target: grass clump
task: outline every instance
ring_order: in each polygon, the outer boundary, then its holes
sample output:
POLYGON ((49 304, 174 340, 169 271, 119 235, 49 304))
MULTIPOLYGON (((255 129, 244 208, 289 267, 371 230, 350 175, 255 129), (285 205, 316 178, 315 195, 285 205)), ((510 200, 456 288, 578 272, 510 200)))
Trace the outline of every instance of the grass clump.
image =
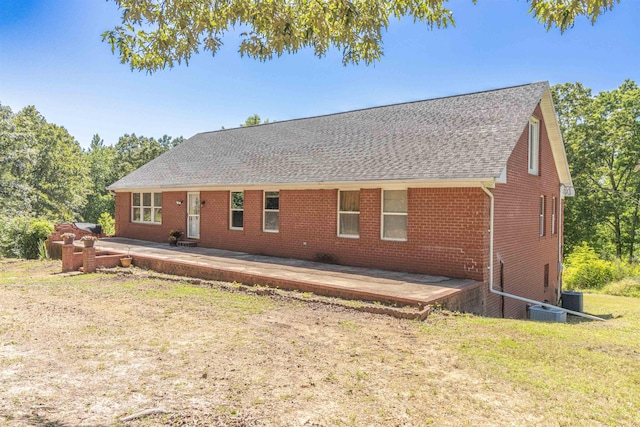
POLYGON ((631 297, 640 298, 640 278, 628 278, 620 280, 608 284, 603 287, 601 291, 603 293, 611 295, 631 297))

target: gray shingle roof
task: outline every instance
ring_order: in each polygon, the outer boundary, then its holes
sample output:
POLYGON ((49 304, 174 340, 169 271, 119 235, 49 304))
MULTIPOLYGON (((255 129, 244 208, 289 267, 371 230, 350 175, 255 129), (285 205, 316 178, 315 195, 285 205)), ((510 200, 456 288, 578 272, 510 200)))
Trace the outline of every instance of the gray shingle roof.
POLYGON ((180 187, 216 185, 243 186, 266 184, 292 184, 403 180, 459 180, 499 177, 542 95, 549 86, 546 81, 526 85, 456 96, 365 109, 329 115, 198 134, 111 185, 112 190, 138 188, 180 187))

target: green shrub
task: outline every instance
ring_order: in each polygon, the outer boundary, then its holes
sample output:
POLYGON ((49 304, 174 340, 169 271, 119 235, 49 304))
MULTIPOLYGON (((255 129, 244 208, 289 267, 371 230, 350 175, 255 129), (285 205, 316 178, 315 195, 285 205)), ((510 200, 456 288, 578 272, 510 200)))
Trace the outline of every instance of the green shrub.
POLYGON ((33 220, 26 229, 19 240, 20 256, 27 259, 36 259, 40 258, 40 253, 42 244, 54 229, 54 225, 51 222, 42 220, 33 220))
POLYGON ((102 228, 103 233, 108 236, 113 236, 115 233, 115 221, 111 215, 107 212, 103 212, 100 216, 97 222, 102 228))
MULTIPOLYGON (((627 287, 620 284, 613 286, 614 283, 622 281, 628 278, 640 278, 640 265, 636 264, 632 264, 619 260, 611 261, 603 260, 596 254, 595 250, 583 242, 580 246, 576 246, 571 254, 567 256, 565 262, 566 266, 563 276, 564 287, 568 290, 598 290, 615 295, 626 295, 620 290, 620 286, 627 287)), ((632 287, 623 292, 634 292, 634 288, 632 287)))
MULTIPOLYGON (((573 252, 566 257, 566 268, 563 274, 564 287, 568 290, 579 289, 601 289, 605 284, 610 282, 616 278, 616 265, 612 262, 600 259, 593 249, 584 242, 582 245, 575 247, 573 252)), ((618 269, 617 274, 622 270, 618 269)))
POLYGON ((15 257, 31 259, 39 259, 41 252, 42 242, 47 238, 54 228, 53 224, 49 221, 23 216, 14 218, 4 217, 0 218, 0 256, 9 257, 15 257))

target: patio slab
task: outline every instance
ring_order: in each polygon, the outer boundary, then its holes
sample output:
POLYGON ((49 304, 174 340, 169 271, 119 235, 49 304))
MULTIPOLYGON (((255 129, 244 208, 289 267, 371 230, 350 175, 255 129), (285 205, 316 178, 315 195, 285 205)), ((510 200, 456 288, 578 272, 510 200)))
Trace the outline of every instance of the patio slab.
MULTIPOLYGON (((444 277, 329 264, 310 261, 266 256, 202 247, 172 247, 165 243, 160 243, 116 237, 100 239, 96 244, 97 249, 114 253, 131 254, 134 264, 161 272, 217 280, 234 281, 250 285, 254 284, 313 292, 322 295, 409 305, 424 306, 437 303, 447 306, 447 302, 456 301, 456 310, 475 311, 461 306, 459 301, 468 299, 456 294, 473 292, 478 293, 482 283, 467 279, 456 279, 444 277)), ((477 303, 477 295, 472 298, 477 303)))

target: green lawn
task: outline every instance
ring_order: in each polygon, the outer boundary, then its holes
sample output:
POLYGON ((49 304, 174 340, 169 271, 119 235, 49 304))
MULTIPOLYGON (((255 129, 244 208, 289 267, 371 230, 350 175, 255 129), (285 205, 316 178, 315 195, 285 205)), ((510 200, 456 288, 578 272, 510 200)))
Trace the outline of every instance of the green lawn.
POLYGON ((607 322, 594 322, 573 318, 566 324, 485 318, 444 312, 433 313, 425 322, 408 321, 283 297, 258 296, 223 289, 218 285, 196 285, 147 277, 138 270, 138 275, 60 275, 60 262, 0 261, 0 425, 109 425, 122 416, 160 406, 170 413, 126 423, 127 427, 142 425, 388 426, 460 426, 531 425, 638 426, 640 417, 640 299, 599 294, 584 294, 585 311, 608 318, 607 322))
POLYGON ((477 369, 500 383, 506 383, 533 397, 539 409, 553 413, 560 425, 640 425, 640 299, 599 294, 584 294, 584 311, 607 318, 606 322, 584 321, 571 315, 567 324, 495 319, 467 316, 435 318, 419 327, 423 331, 447 340, 447 346, 457 349, 460 355, 477 369))

